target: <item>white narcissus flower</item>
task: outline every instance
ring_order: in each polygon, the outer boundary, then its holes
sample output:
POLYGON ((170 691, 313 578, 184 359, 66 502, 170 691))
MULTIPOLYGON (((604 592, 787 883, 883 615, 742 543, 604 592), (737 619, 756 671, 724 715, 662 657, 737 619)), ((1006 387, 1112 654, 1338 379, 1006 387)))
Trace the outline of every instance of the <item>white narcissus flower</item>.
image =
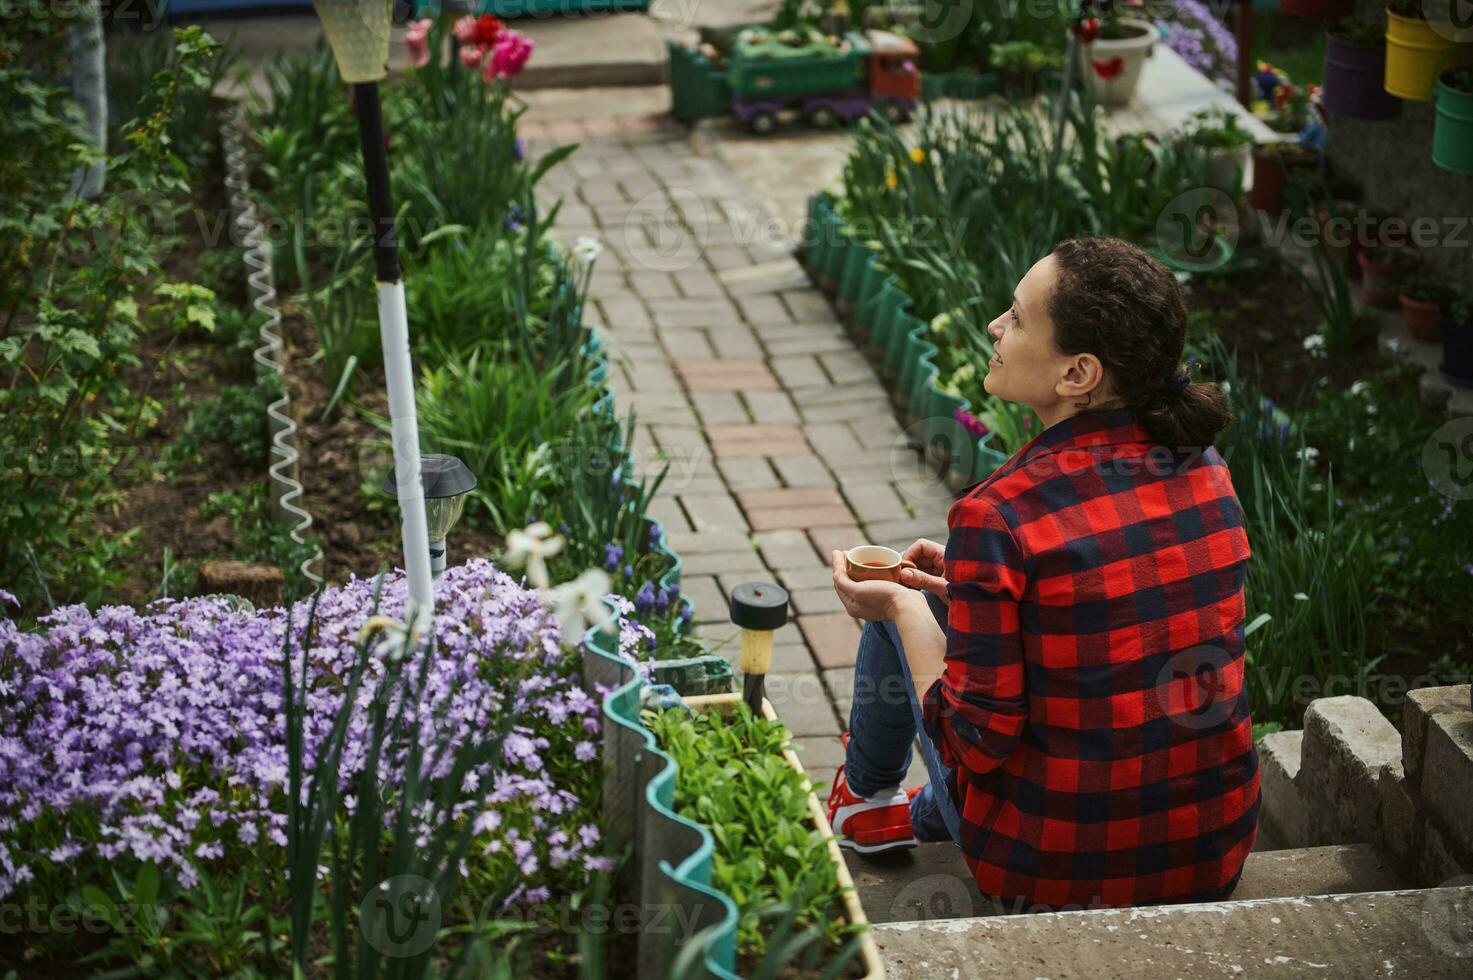
POLYGON ((573 249, 574 255, 583 267, 590 267, 603 251, 603 246, 598 239, 588 236, 580 236, 573 249))
POLYGON ((610 576, 601 569, 592 568, 585 570, 576 580, 557 586, 549 595, 555 616, 560 626, 563 644, 568 647, 575 647, 588 627, 603 628, 612 620, 614 614, 604 601, 604 597, 610 592, 612 584, 610 576))
POLYGON ((562 536, 553 535, 550 525, 546 522, 538 521, 523 529, 510 532, 507 537, 503 560, 506 565, 513 568, 525 567, 528 581, 536 588, 544 590, 550 586, 546 559, 560 553, 564 543, 562 536))
POLYGON ((363 643, 376 633, 382 633, 383 637, 373 648, 374 656, 384 658, 395 664, 403 659, 411 643, 408 627, 403 623, 385 615, 376 615, 369 618, 360 629, 358 636, 358 642, 363 643))

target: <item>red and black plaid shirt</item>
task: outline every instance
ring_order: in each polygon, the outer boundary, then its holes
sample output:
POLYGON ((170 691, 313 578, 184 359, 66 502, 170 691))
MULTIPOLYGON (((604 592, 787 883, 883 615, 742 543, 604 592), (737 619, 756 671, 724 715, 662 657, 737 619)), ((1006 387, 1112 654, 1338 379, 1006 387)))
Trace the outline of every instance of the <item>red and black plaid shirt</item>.
POLYGON ((1259 798, 1258 767, 1243 680, 1244 576, 1250 548, 1227 467, 1217 451, 1174 457, 1151 440, 1126 409, 1090 411, 1050 426, 951 508, 945 562, 950 598, 945 670, 924 699, 924 722, 946 764, 956 767, 963 853, 985 895, 1030 905, 1096 907, 1218 899, 1233 887, 1254 838, 1259 798))

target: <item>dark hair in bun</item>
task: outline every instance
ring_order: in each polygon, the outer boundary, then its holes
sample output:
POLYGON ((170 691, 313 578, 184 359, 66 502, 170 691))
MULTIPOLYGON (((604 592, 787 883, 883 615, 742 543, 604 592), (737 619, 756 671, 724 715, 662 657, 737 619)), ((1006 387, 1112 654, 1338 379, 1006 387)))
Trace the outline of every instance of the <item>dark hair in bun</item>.
POLYGON ((1101 359, 1112 385, 1153 440, 1176 452, 1207 448, 1232 419, 1227 399, 1215 383, 1192 383, 1188 367, 1181 362, 1186 332, 1186 311, 1182 288, 1171 271, 1141 248, 1118 238, 1086 238, 1064 241, 1053 249, 1059 277, 1048 304, 1058 349, 1065 354, 1090 353, 1101 359))

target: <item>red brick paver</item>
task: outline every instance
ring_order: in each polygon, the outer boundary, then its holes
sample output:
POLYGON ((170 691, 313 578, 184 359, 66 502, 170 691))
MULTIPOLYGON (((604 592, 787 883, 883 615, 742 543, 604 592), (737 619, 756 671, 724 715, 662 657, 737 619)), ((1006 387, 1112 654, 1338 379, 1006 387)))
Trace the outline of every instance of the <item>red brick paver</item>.
POLYGON ((718 457, 747 456, 773 456, 806 453, 810 451, 802 432, 798 427, 789 425, 733 424, 709 426, 706 431, 714 453, 718 457))
POLYGON ((675 368, 688 389, 693 392, 721 391, 772 390, 780 387, 777 379, 772 373, 765 361, 753 358, 697 358, 675 360, 675 368))

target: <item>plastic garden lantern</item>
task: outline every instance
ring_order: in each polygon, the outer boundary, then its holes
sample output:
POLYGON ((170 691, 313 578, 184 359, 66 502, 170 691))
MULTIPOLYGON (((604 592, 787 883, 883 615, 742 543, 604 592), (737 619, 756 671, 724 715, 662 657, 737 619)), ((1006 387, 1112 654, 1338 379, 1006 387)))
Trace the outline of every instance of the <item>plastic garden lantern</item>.
MULTIPOLYGON (((444 572, 446 565, 447 537, 462 515, 468 494, 477 484, 477 478, 459 458, 442 454, 426 454, 420 458, 420 475, 424 486, 423 498, 427 519, 427 530, 432 576, 437 579, 444 572)), ((382 489, 391 496, 398 497, 398 482, 392 469, 383 481, 382 489)))
POLYGON ((404 617, 416 632, 424 632, 433 613, 433 580, 419 446, 404 289, 399 264, 378 83, 387 73, 391 0, 313 0, 344 82, 352 83, 372 224, 380 326, 391 421, 391 434, 397 482, 394 494, 400 504, 403 553, 410 590, 404 617))
POLYGON ((351 84, 377 82, 387 76, 392 0, 313 0, 343 80, 351 84))
POLYGON ((744 700, 756 716, 762 716, 766 676, 771 665, 773 633, 786 624, 789 596, 787 591, 773 583, 749 582, 734 587, 730 599, 731 621, 742 629, 739 665, 744 674, 743 687, 744 700))

